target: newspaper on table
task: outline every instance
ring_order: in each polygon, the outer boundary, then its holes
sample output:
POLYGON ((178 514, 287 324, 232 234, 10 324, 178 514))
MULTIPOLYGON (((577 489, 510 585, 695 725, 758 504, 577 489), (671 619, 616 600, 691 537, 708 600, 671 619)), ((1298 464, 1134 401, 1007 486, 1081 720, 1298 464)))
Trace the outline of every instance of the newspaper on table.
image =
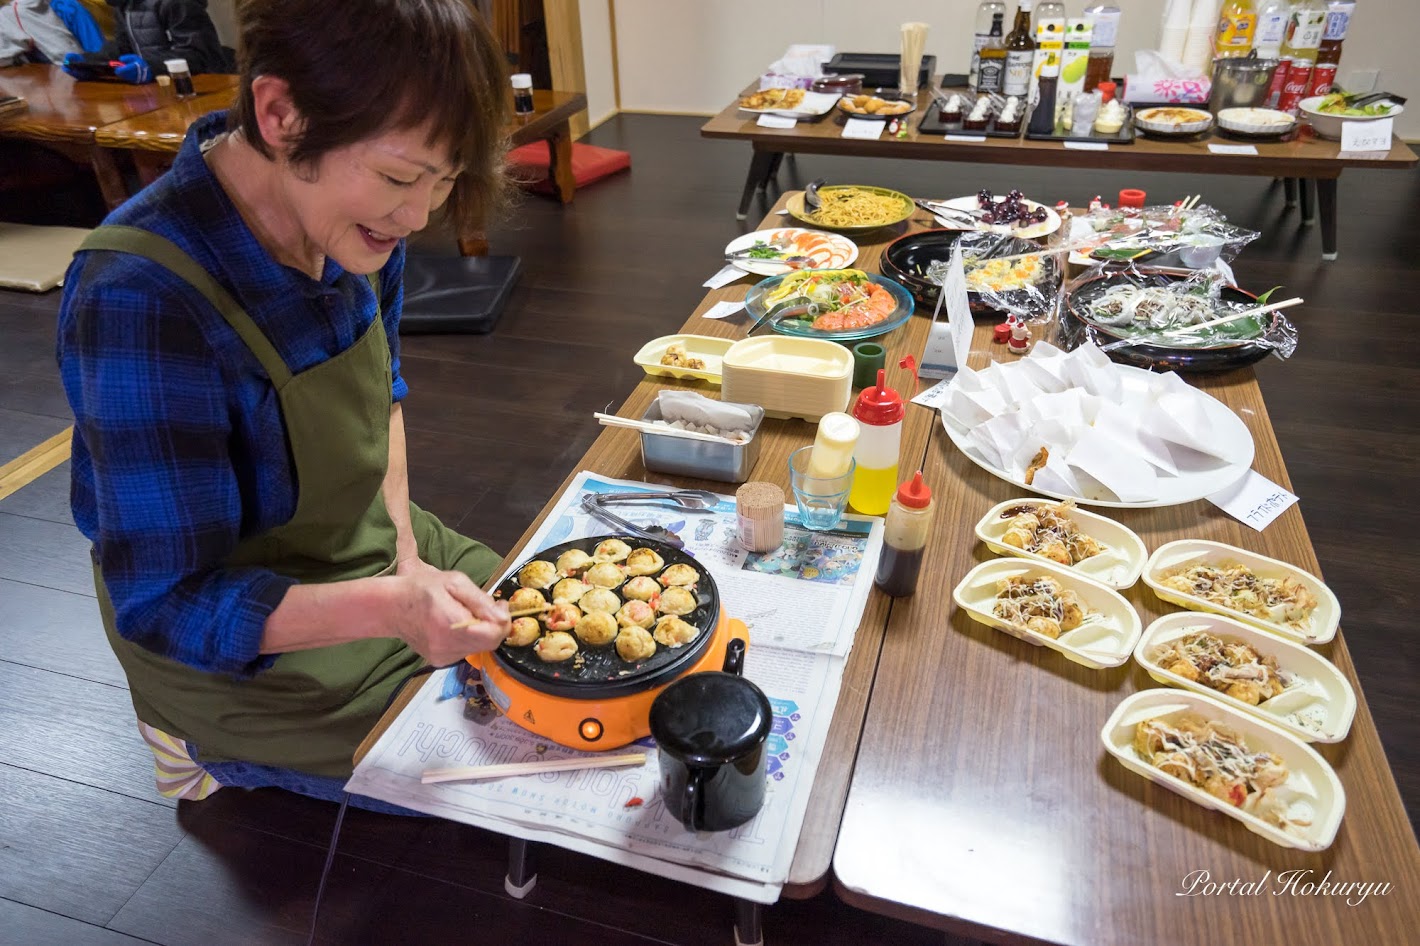
MULTIPOLYGON (((685 828, 667 809, 659 791, 660 774, 653 740, 648 737, 631 746, 648 750, 644 767, 551 773, 474 782, 422 785, 419 777, 425 769, 595 755, 561 747, 463 699, 456 668, 436 672, 355 769, 347 790, 524 839, 548 843, 757 902, 774 903, 788 876, 849 653, 867 601, 882 543, 882 520, 849 515, 833 532, 812 532, 799 526, 797 510, 786 506, 785 541, 779 550, 763 555, 746 552, 736 541, 734 499, 722 495, 714 509, 702 513, 655 506, 619 506, 617 512, 643 526, 656 524, 675 532, 716 581, 725 614, 743 621, 751 632, 744 673, 765 691, 776 713, 767 751, 768 788, 764 807, 751 822, 725 833, 695 833, 685 828)), ((581 499, 591 493, 665 489, 583 472, 579 473, 518 559, 570 539, 607 533, 607 527, 582 510, 581 499)))

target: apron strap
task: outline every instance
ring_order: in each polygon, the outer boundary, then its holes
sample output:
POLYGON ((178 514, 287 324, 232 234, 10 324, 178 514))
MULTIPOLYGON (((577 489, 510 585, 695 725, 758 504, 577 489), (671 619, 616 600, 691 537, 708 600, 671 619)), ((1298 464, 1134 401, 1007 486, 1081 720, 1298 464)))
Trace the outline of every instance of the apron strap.
POLYGON ((212 275, 175 244, 163 237, 139 228, 115 225, 103 225, 91 232, 80 245, 79 250, 102 250, 127 253, 145 258, 165 268, 194 288, 212 304, 253 353, 279 390, 291 379, 292 373, 275 348, 250 317, 212 275))

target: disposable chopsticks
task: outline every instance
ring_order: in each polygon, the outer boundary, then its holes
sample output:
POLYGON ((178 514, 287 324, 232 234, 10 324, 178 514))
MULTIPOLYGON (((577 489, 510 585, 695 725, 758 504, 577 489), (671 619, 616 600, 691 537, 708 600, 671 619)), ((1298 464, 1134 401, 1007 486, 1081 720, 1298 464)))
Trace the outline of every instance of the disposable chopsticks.
POLYGON ((1149 344, 1154 341, 1187 335, 1204 329, 1240 320, 1246 318, 1301 304, 1304 300, 1300 296, 1282 301, 1247 309, 1221 317, 1181 328, 1159 333, 1152 336, 1138 336, 1111 342, 1101 347, 1101 351, 1107 352, 1124 346, 1140 344, 1149 344))
POLYGON ((676 428, 671 426, 612 415, 594 411, 594 415, 602 426, 624 427, 660 435, 686 439, 735 444, 740 443, 729 438, 676 428))
POLYGON ((480 766, 431 769, 424 771, 421 776, 421 784, 431 784, 447 782, 479 780, 545 773, 631 766, 644 764, 647 754, 638 752, 612 756, 571 758, 480 766))

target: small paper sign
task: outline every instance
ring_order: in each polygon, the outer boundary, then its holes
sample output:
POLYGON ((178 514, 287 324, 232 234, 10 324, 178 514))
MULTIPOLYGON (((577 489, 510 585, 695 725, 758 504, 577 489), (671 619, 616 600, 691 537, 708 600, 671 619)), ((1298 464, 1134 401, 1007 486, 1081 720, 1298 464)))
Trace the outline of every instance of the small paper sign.
POLYGON ((960 246, 954 249, 942 287, 918 373, 918 377, 939 378, 951 378, 967 361, 974 330, 960 246), (945 307, 947 319, 944 323, 939 317, 945 307))
POLYGON ((955 134, 948 133, 943 136, 944 140, 950 142, 986 142, 986 135, 977 135, 955 134))
POLYGON ((1208 146, 1210 152, 1214 154, 1227 155, 1259 155, 1257 148, 1253 145, 1230 145, 1226 144, 1210 143, 1208 146))
POLYGON ((1208 501, 1218 506, 1230 515, 1256 530, 1261 532, 1287 509, 1299 501, 1298 497, 1255 471, 1249 470, 1238 482, 1225 489, 1207 497, 1208 501))
POLYGON ((951 380, 943 380, 932 386, 911 399, 912 403, 923 405, 936 410, 942 406, 950 389, 951 380))
POLYGON ((1340 150, 1344 152, 1390 152, 1392 141, 1394 118, 1384 118, 1372 121, 1343 121, 1340 150))
POLYGON ((844 125, 842 133, 842 138, 877 140, 881 135, 886 123, 880 121, 848 118, 844 125))
POLYGON ((797 123, 796 119, 791 117, 771 114, 763 114, 758 117, 757 125, 768 128, 783 129, 791 129, 795 127, 797 123))
POLYGON ((1075 141, 1070 141, 1068 140, 1063 142, 1065 148, 1070 150, 1093 151, 1109 151, 1109 144, 1101 142, 1075 141))
POLYGON ((703 317, 709 319, 719 319, 727 317, 741 311, 745 305, 743 301, 722 301, 717 303, 704 313, 703 317))
POLYGON ((702 284, 705 288, 718 289, 746 275, 746 272, 728 264, 702 284))

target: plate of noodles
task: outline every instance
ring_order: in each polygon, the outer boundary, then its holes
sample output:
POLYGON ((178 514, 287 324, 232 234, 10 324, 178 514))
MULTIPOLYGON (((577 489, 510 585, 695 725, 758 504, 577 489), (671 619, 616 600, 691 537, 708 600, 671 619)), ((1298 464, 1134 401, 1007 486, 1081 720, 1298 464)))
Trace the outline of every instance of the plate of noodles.
POLYGON ((861 234, 897 224, 911 217, 916 208, 911 198, 900 192, 880 187, 857 185, 834 185, 820 187, 817 192, 822 203, 818 210, 810 212, 806 206, 802 192, 791 195, 787 203, 788 214, 795 219, 810 226, 847 234, 861 234))

